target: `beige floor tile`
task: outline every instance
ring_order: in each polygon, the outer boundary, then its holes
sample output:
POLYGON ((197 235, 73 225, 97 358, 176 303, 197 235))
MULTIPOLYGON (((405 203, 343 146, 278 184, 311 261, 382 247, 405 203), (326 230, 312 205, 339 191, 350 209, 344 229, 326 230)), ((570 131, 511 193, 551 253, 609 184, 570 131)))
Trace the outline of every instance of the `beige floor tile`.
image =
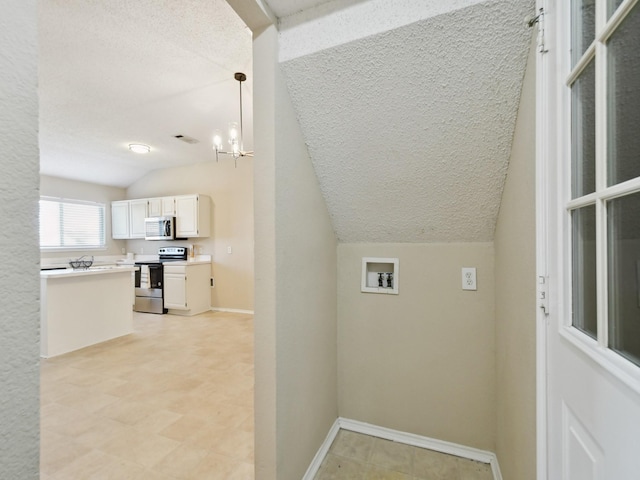
POLYGON ((206 428, 206 423, 201 418, 188 415, 184 415, 174 422, 158 432, 161 435, 174 440, 182 442, 196 435, 202 430, 206 428))
POLYGON ((99 391, 95 391, 91 389, 84 389, 69 394, 58 399, 57 403, 88 412, 94 412, 117 401, 118 397, 106 394, 99 391))
POLYGON ((353 432, 346 430, 340 430, 336 438, 331 446, 330 452, 334 454, 364 462, 368 461, 373 449, 374 437, 353 432))
POLYGON ((247 470, 246 464, 230 458, 226 456, 215 453, 209 453, 199 464, 193 471, 193 479, 204 480, 230 480, 234 476, 239 479, 243 478, 238 476, 243 470, 247 480, 253 479, 253 468, 247 470))
POLYGON ((493 480, 493 475, 490 464, 488 464, 466 459, 458 459, 458 466, 460 474, 460 480, 493 480))
POLYGON ((124 432, 101 446, 99 449, 111 455, 119 457, 131 462, 139 464, 147 468, 153 467, 167 455, 178 447, 180 443, 162 436, 149 434, 146 432, 141 432, 132 427, 127 426, 124 432))
POLYGON ((81 445, 68 437, 46 430, 41 433, 41 443, 40 466, 41 473, 48 475, 52 475, 64 468, 67 465, 85 454, 89 453, 91 448, 81 445))
POLYGON ((373 444, 373 449, 369 460, 371 464, 381 467, 385 469, 407 474, 411 474, 413 469, 413 456, 415 447, 410 446, 387 440, 376 438, 373 444))
POLYGON ((96 450, 91 450, 90 452, 78 458, 52 476, 54 480, 77 480, 81 479, 104 480, 137 480, 144 471, 143 467, 126 461, 120 458, 113 457, 96 450))
POLYGON ((331 454, 328 454, 325 458, 319 470, 316 475, 314 480, 352 480, 365 479, 366 463, 355 460, 346 458, 331 454))
POLYGON ((128 426, 114 420, 94 415, 77 424, 76 432, 73 435, 74 440, 81 444, 91 448, 97 449, 106 443, 111 441, 126 433, 128 426))
POLYGON ((178 420, 183 417, 181 414, 162 409, 157 409, 150 411, 150 413, 135 424, 135 426, 138 430, 145 431, 156 434, 168 427, 178 420))
POLYGON ((194 479, 193 472, 204 458, 208 455, 209 451, 188 445, 182 444, 166 456, 152 468, 153 470, 172 477, 183 479, 194 479))
POLYGON ((459 480, 458 461, 457 457, 425 449, 417 448, 414 453, 414 463, 413 472, 414 476, 421 478, 427 478, 430 480, 459 480))
POLYGON ((106 406, 95 412, 97 414, 129 425, 133 425, 139 422, 149 415, 153 410, 145 403, 131 401, 126 399, 118 399, 118 400, 106 406))
POLYGON ((385 469, 381 467, 374 465, 366 465, 363 471, 362 478, 368 480, 413 480, 414 477, 407 474, 391 470, 385 469))

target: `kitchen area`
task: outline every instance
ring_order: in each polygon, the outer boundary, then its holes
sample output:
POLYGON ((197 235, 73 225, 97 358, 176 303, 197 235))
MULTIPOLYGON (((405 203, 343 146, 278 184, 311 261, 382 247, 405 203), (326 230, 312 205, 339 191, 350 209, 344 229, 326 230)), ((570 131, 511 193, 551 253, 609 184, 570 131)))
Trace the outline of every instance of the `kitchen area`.
MULTIPOLYGON (((155 254, 135 254, 130 252, 123 256, 82 256, 64 263, 58 258, 43 258, 41 265, 41 356, 48 358, 132 333, 132 311, 160 314, 195 315, 211 310, 210 288, 213 284, 210 255, 196 254, 196 245, 192 243, 185 246, 175 245, 176 238, 185 242, 210 237, 211 199, 207 195, 196 195, 117 201, 111 202, 111 237, 118 239, 143 238, 160 246, 155 254)), ((72 209, 75 204, 58 202, 61 206, 68 205, 72 209)), ((42 216, 46 217, 48 210, 42 208, 42 216)), ((46 225, 47 218, 41 218, 41 222, 46 225)))
MULTIPOLYGON (((245 202, 227 202, 235 198, 217 200, 221 194, 209 184, 205 194, 187 193, 126 199, 127 189, 41 175, 41 194, 46 198, 72 198, 104 205, 105 247, 97 250, 77 250, 41 249, 41 356, 49 358, 132 333, 133 312, 189 317, 213 310, 252 314, 253 302, 252 204, 245 202), (223 214, 218 205, 229 208, 232 215, 223 214), (214 238, 213 231, 224 234, 226 238, 214 238)), ((230 168, 226 165, 209 164, 185 167, 169 172, 154 172, 157 188, 163 189, 162 173, 170 177, 184 170, 215 169, 230 174, 234 191, 251 200, 250 189, 242 188, 250 169, 230 168)), ((153 191, 144 183, 139 192, 153 191)), ((129 190, 137 192, 138 186, 133 184, 129 190)), ((224 174, 213 175, 224 181, 224 174)), ((202 175, 188 175, 192 180, 202 175)))

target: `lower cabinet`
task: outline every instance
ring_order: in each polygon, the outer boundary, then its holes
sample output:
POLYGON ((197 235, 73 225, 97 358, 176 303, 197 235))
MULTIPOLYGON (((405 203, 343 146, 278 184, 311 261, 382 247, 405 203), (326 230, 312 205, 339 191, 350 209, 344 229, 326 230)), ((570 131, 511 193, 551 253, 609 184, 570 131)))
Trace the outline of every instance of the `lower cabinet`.
POLYGON ((211 265, 207 264, 183 265, 172 265, 164 264, 164 305, 171 313, 179 315, 195 315, 210 310, 210 287, 211 265))

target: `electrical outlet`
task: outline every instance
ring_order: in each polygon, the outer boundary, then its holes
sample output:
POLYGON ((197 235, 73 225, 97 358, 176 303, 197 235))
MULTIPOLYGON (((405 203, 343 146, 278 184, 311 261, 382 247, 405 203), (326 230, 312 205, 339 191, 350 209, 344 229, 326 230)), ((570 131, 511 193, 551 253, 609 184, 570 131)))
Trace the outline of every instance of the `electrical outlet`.
POLYGON ((476 268, 470 267, 462 267, 462 290, 470 290, 474 291, 477 290, 476 275, 476 268))
POLYGON ((232 247, 230 246, 227 247, 227 252, 228 254, 232 254, 232 247))

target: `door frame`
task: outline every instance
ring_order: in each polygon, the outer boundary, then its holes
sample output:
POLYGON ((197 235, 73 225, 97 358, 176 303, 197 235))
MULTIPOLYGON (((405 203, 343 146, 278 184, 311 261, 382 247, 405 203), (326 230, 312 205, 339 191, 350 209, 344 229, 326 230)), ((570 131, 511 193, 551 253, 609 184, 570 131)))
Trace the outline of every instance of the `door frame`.
MULTIPOLYGON (((547 346, 548 312, 553 308, 557 308, 549 284, 554 278, 550 276, 548 268, 548 256, 550 252, 548 231, 553 212, 549 210, 551 202, 549 196, 553 192, 548 183, 552 155, 556 129, 552 128, 557 120, 556 111, 552 108, 554 95, 553 75, 548 74, 557 51, 553 45, 553 35, 548 26, 544 32, 539 31, 549 22, 545 21, 542 26, 538 22, 538 35, 544 35, 542 48, 538 47, 536 55, 536 146, 535 159, 536 257, 536 440, 536 472, 537 480, 547 480, 547 346)), ((546 18, 554 15, 555 5, 548 7, 545 0, 536 0, 536 12, 543 11, 546 18)))

